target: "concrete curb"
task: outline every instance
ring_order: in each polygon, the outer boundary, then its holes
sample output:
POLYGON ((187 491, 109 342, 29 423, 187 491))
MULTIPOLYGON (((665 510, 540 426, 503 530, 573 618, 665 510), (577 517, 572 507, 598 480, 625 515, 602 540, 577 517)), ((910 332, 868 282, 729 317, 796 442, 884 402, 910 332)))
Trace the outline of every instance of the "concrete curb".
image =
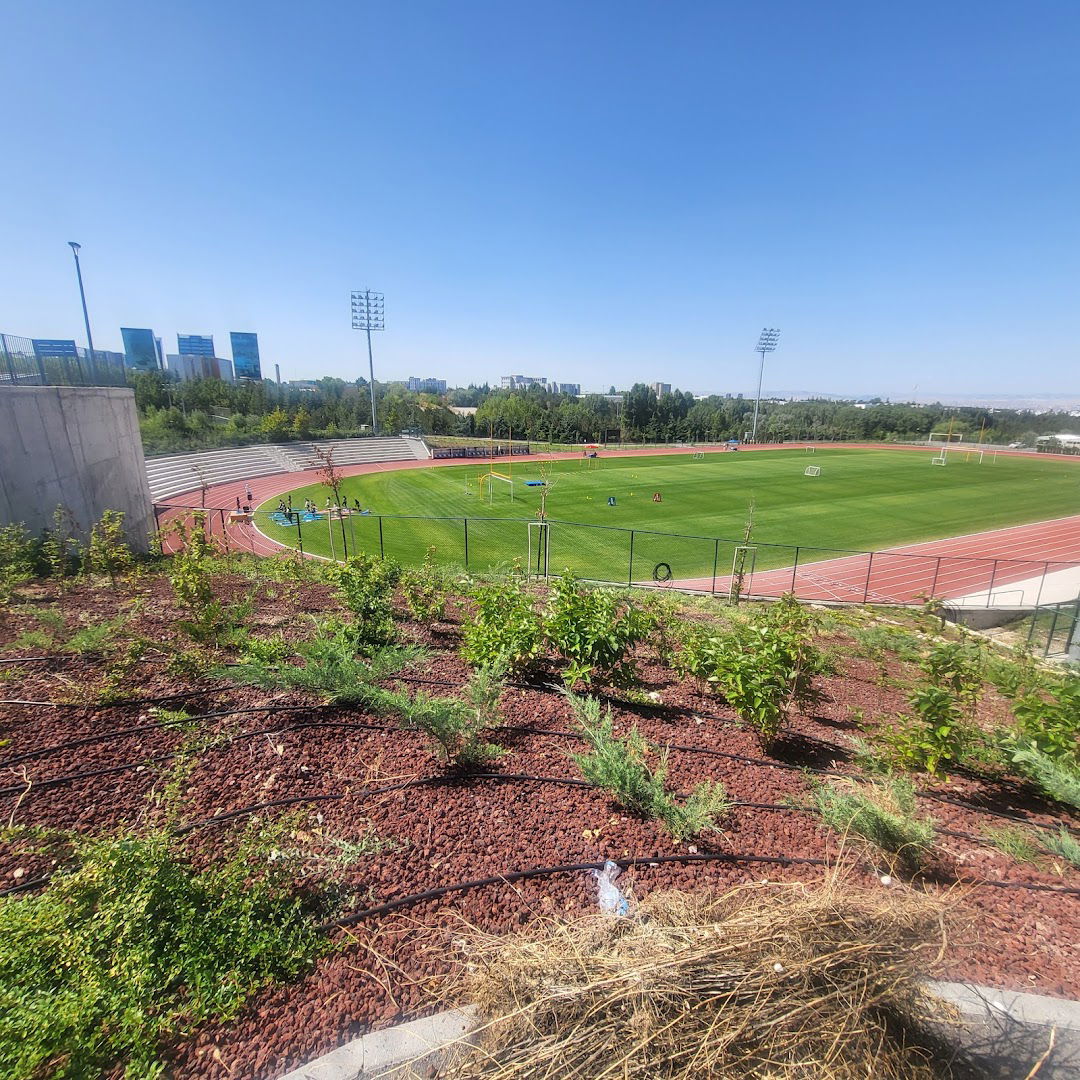
MULTIPOLYGON (((1025 1078, 1050 1046, 1050 1028, 1055 1029, 1054 1046, 1039 1071, 1040 1080, 1069 1080, 1080 1075, 1080 1002, 1026 993, 1004 991, 968 983, 930 981, 927 986, 961 1013, 960 1026, 943 1022, 938 1026, 943 1035, 964 1050, 980 1074, 1006 1080, 1025 1078)), ((435 1075, 435 1071, 448 1060, 452 1046, 466 1047, 474 1019, 473 1008, 449 1011, 365 1035, 286 1075, 279 1080, 414 1080, 435 1075)))

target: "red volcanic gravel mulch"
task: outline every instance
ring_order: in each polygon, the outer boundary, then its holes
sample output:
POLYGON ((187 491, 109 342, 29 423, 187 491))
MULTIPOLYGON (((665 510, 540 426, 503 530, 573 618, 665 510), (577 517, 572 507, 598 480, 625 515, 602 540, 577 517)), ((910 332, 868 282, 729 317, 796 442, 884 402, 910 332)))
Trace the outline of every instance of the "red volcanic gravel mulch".
MULTIPOLYGON (((747 861, 647 864, 654 857, 703 853, 834 860, 839 842, 796 805, 808 803, 809 769, 855 774, 851 740, 904 708, 904 691, 881 685, 877 668, 840 645, 840 674, 820 680, 821 704, 792 718, 788 733, 767 758, 730 708, 644 653, 639 665, 644 691, 660 695, 658 704, 630 704, 613 693, 606 697, 620 732, 634 723, 654 743, 671 745, 668 784, 682 793, 704 780, 722 780, 734 801, 770 806, 735 806, 721 833, 678 844, 657 824, 620 813, 600 790, 537 778, 579 778, 569 754, 578 749, 569 701, 555 689, 556 673, 508 685, 500 702, 505 727, 490 734, 507 752, 490 769, 516 778, 461 777, 440 767, 424 736, 357 709, 321 706, 311 694, 238 688, 204 673, 190 678, 169 674, 167 645, 183 648, 167 582, 153 577, 122 594, 87 585, 34 600, 62 610, 71 629, 88 609, 98 618, 128 614, 128 629, 164 646, 129 673, 128 691, 143 700, 88 708, 89 693, 102 679, 102 661, 57 653, 50 661, 1 665, 0 698, 63 703, 58 709, 29 704, 0 704, 0 814, 5 822, 99 832, 156 823, 155 793, 186 733, 175 725, 162 726, 151 699, 201 715, 200 731, 222 737, 201 751, 185 783, 182 813, 187 824, 270 802, 296 800, 265 812, 340 841, 356 841, 372 831, 392 845, 344 870, 335 883, 343 915, 437 887, 534 867, 628 858, 645 859, 622 878, 638 897, 662 888, 720 889, 746 881, 813 881, 828 871, 822 866, 747 861), (377 794, 377 789, 423 779, 436 781, 377 794)), ((453 941, 467 925, 511 931, 539 912, 571 914, 595 909, 595 884, 581 871, 452 893, 332 931, 339 948, 295 984, 264 990, 233 1023, 205 1028, 171 1051, 178 1078, 274 1077, 362 1032, 434 1009, 430 981, 446 971, 453 941)), ((940 835, 934 861, 916 887, 951 893, 957 917, 941 974, 1006 988, 1080 997, 1080 894, 1080 872, 1045 859, 1038 866, 1016 862, 977 837, 987 828, 1008 825, 1006 816, 1053 828, 1077 822, 1021 785, 964 775, 921 787, 920 809, 953 835, 940 835)), ((464 610, 458 603, 447 621, 430 627, 404 623, 405 634, 429 647, 430 655, 385 684, 444 696, 458 693, 469 673, 456 652, 464 610)), ((329 589, 305 585, 299 610, 295 587, 230 578, 221 589, 231 602, 251 600, 247 625, 288 637, 306 631, 294 613, 337 610, 329 589)), ((207 861, 233 844, 247 817, 196 827, 183 840, 195 861, 207 861)), ((0 841, 0 889, 49 873, 53 861, 0 841)), ((11 658, 10 642, 35 623, 18 615, 0 627, 0 648, 11 658)), ((1001 723, 1008 705, 988 690, 979 718, 1001 723)), ((858 874, 874 879, 873 856, 860 847, 858 874)), ((911 683, 914 670, 893 659, 888 674, 911 683)))

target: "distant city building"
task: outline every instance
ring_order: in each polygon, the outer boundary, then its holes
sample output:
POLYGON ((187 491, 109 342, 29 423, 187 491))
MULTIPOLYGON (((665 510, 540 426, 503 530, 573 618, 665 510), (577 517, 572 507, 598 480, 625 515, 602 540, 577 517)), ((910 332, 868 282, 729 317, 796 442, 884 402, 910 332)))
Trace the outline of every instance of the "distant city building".
POLYGON ((553 383, 551 385, 552 392, 565 394, 573 396, 580 396, 580 384, 572 383, 553 383))
POLYGON ((423 393, 442 394, 446 392, 447 386, 446 380, 433 378, 425 378, 409 377, 407 384, 407 389, 414 392, 423 393))
POLYGON ((215 357, 213 335, 204 335, 178 334, 177 338, 178 344, 178 356, 196 356, 215 357))
POLYGON ((548 380, 543 377, 536 377, 520 375, 510 375, 501 377, 501 387, 506 390, 527 389, 532 386, 540 386, 546 390, 548 387, 548 380))
POLYGON ((235 377, 241 379, 261 380, 261 364, 257 337, 257 333, 249 333, 231 332, 230 336, 235 377))
POLYGON ((223 380, 231 383, 235 383, 234 367, 234 363, 224 358, 215 358, 217 362, 219 371, 219 377, 223 380))
POLYGON ((211 355, 207 356, 184 354, 168 354, 167 359, 167 370, 175 374, 183 381, 187 381, 195 379, 218 379, 222 377, 219 359, 211 355))
POLYGON ((660 382, 654 382, 652 385, 652 389, 658 398, 672 393, 672 388, 671 384, 660 382))
POLYGON ((160 341, 149 328, 135 328, 121 327, 124 350, 124 361, 127 367, 133 370, 143 372, 154 371, 160 369, 159 350, 158 346, 160 341))

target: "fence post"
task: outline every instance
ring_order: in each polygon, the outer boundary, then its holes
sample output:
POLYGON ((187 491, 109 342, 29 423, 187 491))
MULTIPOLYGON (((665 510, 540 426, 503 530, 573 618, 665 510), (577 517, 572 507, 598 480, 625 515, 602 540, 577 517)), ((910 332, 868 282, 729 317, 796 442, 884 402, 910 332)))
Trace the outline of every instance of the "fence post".
POLYGON ((469 564, 469 551, 468 528, 468 519, 463 517, 464 539, 464 566, 467 571, 469 564))
POLYGON ((714 596, 716 592, 716 582, 718 567, 719 539, 717 537, 714 544, 714 555, 711 592, 714 596))
POLYGON ((929 598, 934 598, 936 595, 936 589, 942 562, 942 557, 938 556, 935 560, 935 567, 932 582, 929 593, 929 598))
MULTIPOLYGON (((296 524, 298 536, 298 547, 302 557, 304 553, 303 546, 302 529, 300 516, 298 512, 296 519, 296 524)), ((254 529, 254 517, 251 522, 254 529)))
POLYGON ((379 520, 379 532, 380 554, 380 558, 385 558, 384 540, 383 531, 383 516, 379 515, 378 522, 379 520))
POLYGON ((987 592, 987 597, 986 608, 991 607, 992 594, 997 572, 999 560, 994 558, 993 562, 990 582, 987 592))
POLYGON ((633 585, 633 557, 635 532, 631 529, 630 534, 629 552, 628 575, 628 585, 633 585))
POLYGON ((869 555, 864 592, 863 603, 867 603, 869 595, 871 572, 872 574, 873 551, 869 555))
POLYGON ((341 533, 344 559, 347 561, 349 555, 346 534, 345 525, 342 508, 339 505, 338 509, 339 515, 339 522, 341 529, 341 533))
POLYGON ((793 595, 796 595, 796 579, 799 560, 800 547, 796 544, 794 551, 794 560, 792 568, 792 583, 791 590, 793 595))
POLYGON ((1034 606, 1038 608, 1045 582, 1045 579, 1048 573, 1049 563, 1047 559, 1044 563, 1044 567, 1042 575, 1040 579, 1040 583, 1034 606))
POLYGON ((224 515, 225 513, 224 509, 219 509, 219 518, 225 551, 227 555, 231 554, 227 529, 224 515))
POLYGON ((4 356, 7 363, 12 386, 17 385, 17 378, 12 359, 6 343, 6 335, 0 333, 0 343, 3 347, 4 356))

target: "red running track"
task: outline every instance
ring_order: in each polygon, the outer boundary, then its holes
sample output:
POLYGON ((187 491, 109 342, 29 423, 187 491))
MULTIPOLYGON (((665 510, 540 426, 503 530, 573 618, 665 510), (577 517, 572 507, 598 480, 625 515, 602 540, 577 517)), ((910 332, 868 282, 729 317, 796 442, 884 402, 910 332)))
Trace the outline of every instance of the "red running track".
MULTIPOLYGON (((911 603, 927 596, 950 599, 991 590, 1080 565, 1080 517, 1076 516, 899 547, 872 553, 858 553, 753 573, 744 580, 743 592, 766 598, 793 591, 801 600, 822 601, 911 603)), ((211 529, 231 546, 260 555, 293 554, 293 549, 277 544, 247 523, 229 523, 227 511, 236 509, 236 499, 246 502, 246 482, 234 481, 209 487, 205 495, 211 529)), ((260 477, 250 481, 254 505, 319 480, 318 469, 260 477)), ((459 466, 469 459, 453 458, 343 466, 340 475, 351 476, 401 469, 459 466)), ((161 526, 204 501, 198 490, 169 498, 158 505, 161 526)), ((680 588, 726 594, 732 585, 730 576, 680 580, 671 583, 680 588)), ((604 451, 606 457, 689 454, 706 447, 604 451)), ((914 452, 938 452, 936 447, 841 443, 815 445, 852 449, 890 449, 914 452)), ((523 461, 578 458, 577 452, 516 457, 523 461)), ((788 449, 800 444, 776 444, 742 452, 788 449)))

